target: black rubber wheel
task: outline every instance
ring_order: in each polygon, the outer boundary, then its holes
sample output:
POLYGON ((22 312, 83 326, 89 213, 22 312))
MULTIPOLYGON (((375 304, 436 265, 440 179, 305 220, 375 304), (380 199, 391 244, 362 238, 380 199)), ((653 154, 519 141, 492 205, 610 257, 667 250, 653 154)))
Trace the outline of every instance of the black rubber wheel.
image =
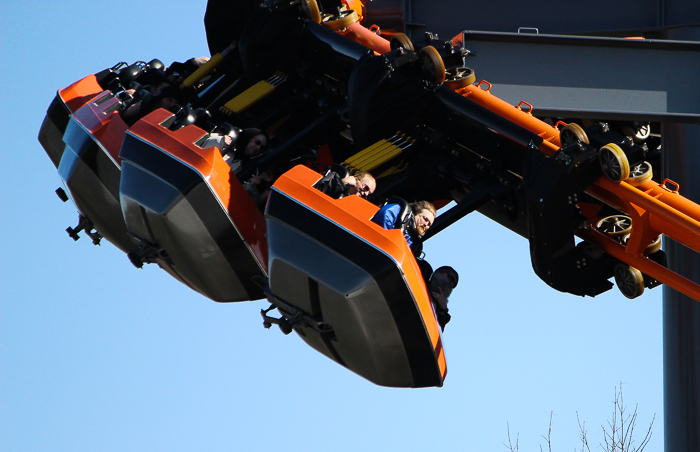
POLYGON ((421 49, 418 53, 426 80, 430 82, 441 83, 445 81, 446 76, 444 63, 438 51, 432 46, 428 46, 421 49))
POLYGON ((571 123, 563 127, 560 132, 560 138, 561 146, 565 147, 578 142, 582 142, 586 144, 590 144, 588 138, 582 127, 575 123, 571 123))
POLYGON ((403 33, 398 33, 391 37, 390 42, 390 46, 391 50, 395 50, 399 48, 403 48, 405 50, 410 51, 414 51, 414 47, 411 41, 408 36, 403 33))
POLYGON ((644 290, 644 281, 642 273, 637 269, 626 264, 622 263, 618 263, 615 267, 614 274, 617 287, 624 296, 630 299, 636 298, 643 294, 644 290))
POLYGON ((613 182, 618 183, 628 178, 630 174, 630 169, 628 160, 625 154, 619 146, 613 143, 604 146, 600 149, 599 160, 603 172, 607 178, 613 182))

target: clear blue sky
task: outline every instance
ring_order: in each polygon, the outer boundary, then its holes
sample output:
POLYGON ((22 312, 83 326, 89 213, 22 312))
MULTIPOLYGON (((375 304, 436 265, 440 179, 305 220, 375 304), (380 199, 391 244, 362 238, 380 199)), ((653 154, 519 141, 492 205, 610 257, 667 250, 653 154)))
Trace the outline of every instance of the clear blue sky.
POLYGON ((451 297, 452 320, 443 336, 449 373, 443 388, 410 390, 378 387, 345 369, 305 345, 298 337, 263 328, 259 313, 266 301, 218 305, 183 286, 153 265, 137 271, 123 254, 107 242, 96 248, 86 237, 74 243, 64 231, 78 220, 74 205, 61 203, 53 191, 61 184, 55 170, 36 138, 46 110, 58 89, 116 63, 158 58, 167 63, 208 54, 203 23, 206 0, 156 0, 111 2, 45 1, 5 2, 0 20, 1 201, 0 270, 0 451, 178 451, 269 450, 346 451, 431 450, 504 451, 508 424, 512 435, 519 434, 520 451, 540 450, 553 411, 552 439, 555 452, 579 448, 577 414, 586 422, 592 451, 602 439, 600 428, 610 418, 615 389, 622 381, 626 404, 639 406, 638 432, 644 432, 655 413, 656 421, 649 451, 663 450, 662 348, 661 287, 631 302, 615 289, 593 299, 557 293, 538 279, 531 268, 526 240, 475 213, 426 243, 425 250, 432 265, 451 265, 460 271, 460 284, 451 297))

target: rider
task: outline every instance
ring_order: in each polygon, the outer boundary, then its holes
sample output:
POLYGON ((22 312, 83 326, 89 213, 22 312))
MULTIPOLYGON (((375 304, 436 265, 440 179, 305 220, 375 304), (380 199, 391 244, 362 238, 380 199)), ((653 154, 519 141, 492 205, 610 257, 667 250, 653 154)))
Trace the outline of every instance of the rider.
POLYGON ((348 196, 356 195, 365 199, 376 190, 376 181, 370 173, 366 172, 359 172, 354 175, 350 175, 343 177, 338 173, 334 171, 330 171, 313 186, 333 198, 338 199, 348 196))
POLYGON ((394 229, 399 228, 403 230, 405 239, 415 255, 420 255, 422 249, 422 245, 420 239, 431 226, 435 220, 437 213, 435 208, 429 201, 420 201, 409 204, 411 212, 404 218, 398 218, 401 213, 402 207, 399 203, 389 203, 384 206, 372 217, 372 221, 387 229, 394 229))

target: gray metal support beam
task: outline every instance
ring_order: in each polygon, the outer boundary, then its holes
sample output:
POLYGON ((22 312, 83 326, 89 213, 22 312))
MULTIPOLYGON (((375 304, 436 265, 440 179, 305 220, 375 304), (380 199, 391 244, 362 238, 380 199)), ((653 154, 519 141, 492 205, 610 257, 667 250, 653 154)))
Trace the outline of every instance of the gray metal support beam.
MULTIPOLYGON (((696 452, 700 450, 700 303, 668 287, 664 287, 663 297, 664 373, 664 399, 665 451, 670 452, 696 452)), ((700 170, 700 125, 662 124, 662 139, 664 176, 678 183, 684 196, 700 202, 700 184, 697 176, 700 170)), ((700 262, 697 253, 669 239, 665 239, 664 248, 668 256, 670 269, 696 282, 700 282, 700 262)))
MULTIPOLYGON (((664 286, 663 314, 664 354, 664 442, 666 452, 700 452, 700 303, 664 286)), ((684 196, 700 203, 700 125, 662 123, 662 140, 664 176, 678 183, 684 196)), ((668 265, 670 269, 696 282, 700 282, 700 259, 697 253, 667 238, 663 244, 669 259, 668 265)), ((700 40, 700 26, 669 30, 669 39, 700 40)), ((700 101, 696 96, 694 101, 700 101)))
POLYGON ((378 25, 383 29, 392 29, 406 33, 417 43, 426 31, 437 33, 444 39, 450 39, 463 29, 484 30, 499 32, 514 32, 523 27, 535 27, 545 34, 601 36, 637 36, 656 37, 665 29, 669 28, 700 24, 700 2, 693 0, 590 0, 573 4, 565 4, 550 0, 492 0, 485 2, 475 2, 447 0, 373 0, 365 3, 369 22, 378 25))
POLYGON ((477 57, 467 58, 467 65, 475 71, 478 80, 483 78, 493 84, 492 94, 515 105, 524 100, 533 105, 535 115, 543 116, 581 118, 689 122, 700 122, 700 86, 697 82, 697 75, 700 71, 700 43, 683 41, 646 40, 630 39, 464 31, 464 42, 466 48, 477 53, 477 57))
MULTIPOLYGON (((697 76, 700 72, 700 3, 696 0, 593 0, 571 7, 547 0, 494 0, 489 2, 458 4, 451 0, 374 0, 367 5, 369 21, 381 26, 406 32, 420 46, 424 31, 437 32, 442 39, 450 39, 461 29, 480 29, 498 33, 467 32, 463 43, 467 49, 477 52, 479 56, 467 59, 467 65, 475 70, 478 80, 485 79, 493 84, 492 93, 514 105, 524 100, 532 104, 536 115, 609 120, 622 119, 662 122, 663 175, 678 183, 684 196, 700 204, 700 90, 697 76), (580 38, 569 35, 606 36, 653 36, 677 42, 648 40, 642 41, 601 38, 580 38), (514 34, 520 27, 534 27, 546 35, 514 34), (380 13, 376 22, 372 17, 375 11, 380 13)), ((670 452, 700 452, 700 304, 665 286, 663 308, 664 340, 664 399, 665 451, 670 452)), ((697 253, 666 239, 663 245, 669 256, 670 269, 700 283, 700 260, 697 253)))

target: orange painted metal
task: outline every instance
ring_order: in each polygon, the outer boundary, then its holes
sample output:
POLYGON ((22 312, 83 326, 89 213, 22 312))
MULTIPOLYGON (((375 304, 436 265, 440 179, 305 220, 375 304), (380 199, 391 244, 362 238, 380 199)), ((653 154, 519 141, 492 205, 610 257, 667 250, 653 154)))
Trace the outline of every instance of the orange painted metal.
POLYGON ((339 31, 339 33, 369 48, 378 54, 384 54, 391 51, 389 41, 364 27, 358 22, 357 22, 347 27, 344 31, 339 31))
MULTIPOLYGON (((693 298, 700 302, 700 285, 669 270, 644 256, 645 249, 659 234, 663 234, 700 253, 700 206, 680 195, 677 186, 671 189, 654 181, 650 181, 638 187, 634 187, 624 182, 614 183, 602 175, 586 192, 603 202, 629 215, 632 219, 632 230, 626 245, 622 245, 614 240, 595 231, 580 234, 581 236, 602 246, 608 253, 648 275, 693 298)), ((473 100, 481 105, 540 136, 545 140, 540 147, 541 151, 551 157, 560 148, 559 129, 548 124, 512 105, 490 94, 491 84, 482 81, 478 84, 468 86, 456 92, 473 100), (484 90, 479 87, 484 83, 489 88, 484 90)))
MULTIPOLYGON (((613 256, 648 275, 693 298, 700 302, 700 285, 681 276, 652 261, 643 255, 644 249, 660 234, 664 234, 700 253, 700 206, 680 195, 677 189, 672 190, 653 181, 648 182, 638 187, 634 187, 624 182, 614 183, 602 175, 586 192, 603 202, 629 215, 632 219, 632 231, 626 247, 601 234, 584 234, 586 238, 600 245, 613 256)), ((486 90, 479 88, 484 82, 457 90, 458 93, 473 100, 481 105, 540 136, 545 140, 539 149, 551 158, 560 148, 559 129, 554 127, 490 94, 490 87, 486 90)))
POLYGON ((198 171, 214 191, 222 206, 227 212, 240 234, 265 270, 267 272, 268 257, 266 224, 263 216, 239 181, 230 171, 230 167, 221 157, 220 151, 215 147, 203 149, 193 143, 207 134, 201 129, 193 124, 172 132, 160 124, 173 115, 165 109, 158 109, 137 122, 129 129, 133 134, 147 140, 198 171))
POLYGON ((58 91, 59 96, 73 113, 100 93, 104 91, 102 87, 97 82, 95 75, 94 74, 86 77, 76 82, 65 88, 58 91))
POLYGON ((426 286, 417 263, 400 230, 387 230, 370 220, 377 211, 377 206, 357 196, 350 196, 336 200, 311 187, 320 179, 321 175, 303 166, 297 166, 281 176, 275 183, 276 187, 302 204, 315 211, 321 213, 331 221, 389 255, 400 266, 415 299, 415 303, 421 314, 435 352, 443 380, 447 371, 440 330, 426 286))
POLYGON ((680 292, 696 300, 700 301, 700 285, 690 280, 647 258, 641 257, 633 257, 626 252, 626 247, 601 232, 593 230, 578 232, 579 237, 589 241, 600 245, 607 253, 620 260, 636 268, 645 274, 650 276, 680 292))
MULTIPOLYGON (((700 302, 700 285, 681 276, 650 260, 643 255, 644 249, 660 234, 664 234, 700 253, 700 206, 680 195, 677 185, 673 190, 652 180, 638 187, 634 187, 624 182, 614 183, 603 176, 585 191, 599 200, 629 215, 632 219, 632 231, 626 247, 596 231, 583 231, 580 236, 599 244, 611 255, 652 277, 695 299, 700 302)), ((518 106, 514 106, 491 94, 492 85, 484 79, 478 83, 454 90, 459 94, 496 113, 508 120, 540 136, 544 140, 538 149, 550 158, 561 148, 558 126, 564 124, 560 122, 555 126, 548 124, 532 115, 533 106, 523 101, 518 106), (523 111, 522 105, 528 106, 527 111, 523 111)), ((346 36, 365 44, 354 37, 361 33, 357 32, 346 36)), ((458 34, 453 40, 460 39, 458 34)))
POLYGON ((540 149, 543 153, 552 157, 561 146, 559 138, 559 130, 535 117, 532 114, 532 106, 528 103, 529 111, 524 111, 518 106, 514 106, 491 94, 490 92, 492 85, 484 80, 475 85, 470 85, 456 90, 457 93, 469 99, 532 132, 544 139, 540 149), (481 87, 486 85, 486 90, 481 87))
POLYGON ((600 245, 610 254, 629 265, 700 302, 700 284, 683 277, 650 260, 643 255, 645 248, 660 233, 700 253, 700 206, 681 196, 677 190, 671 190, 653 181, 648 182, 639 187, 634 187, 624 182, 615 184, 603 176, 586 192, 632 217, 632 231, 625 246, 596 231, 582 232, 580 236, 600 245))
MULTIPOLYGON (((73 113, 73 117, 94 136, 117 164, 120 164, 119 154, 125 133, 128 127, 119 114, 118 110, 112 111, 114 106, 120 102, 113 96, 112 98, 99 104, 95 102, 90 101, 73 113)), ((106 96, 110 95, 109 91, 106 91, 101 95, 106 96)), ((101 98, 103 96, 92 96, 101 98)))
MULTIPOLYGON (((638 188, 623 182, 616 184, 602 177, 586 192, 631 216, 633 228, 631 239, 643 232, 648 232, 652 238, 661 233, 683 244, 700 253, 700 206, 683 197, 679 193, 668 190, 654 181, 650 181, 638 188), (640 223, 644 225, 644 231, 635 230, 640 223)), ((627 252, 634 255, 640 254, 639 249, 632 249, 627 252)))

